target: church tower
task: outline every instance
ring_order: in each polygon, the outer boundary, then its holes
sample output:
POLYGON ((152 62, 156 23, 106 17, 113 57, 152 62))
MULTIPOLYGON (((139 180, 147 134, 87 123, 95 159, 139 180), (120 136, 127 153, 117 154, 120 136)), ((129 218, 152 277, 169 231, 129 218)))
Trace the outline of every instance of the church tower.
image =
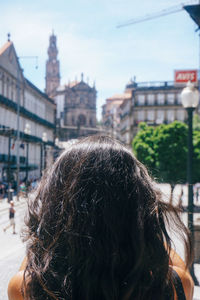
POLYGON ((58 51, 56 43, 56 37, 53 32, 49 40, 48 55, 48 59, 46 63, 46 86, 45 91, 49 96, 59 87, 60 83, 60 69, 59 62, 57 59, 58 51))

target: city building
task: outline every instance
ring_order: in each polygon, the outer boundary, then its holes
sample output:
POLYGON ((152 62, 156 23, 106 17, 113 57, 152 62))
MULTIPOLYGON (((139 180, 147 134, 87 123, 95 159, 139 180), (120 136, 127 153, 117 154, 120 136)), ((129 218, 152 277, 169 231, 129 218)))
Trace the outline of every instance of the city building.
POLYGON ((21 180, 26 179, 26 180, 40 177, 43 168, 52 162, 53 158, 54 135, 55 129, 55 117, 56 107, 52 99, 40 90, 32 83, 24 77, 22 69, 13 44, 8 37, 8 42, 0 49, 0 180, 11 181, 16 182, 17 177, 21 180))
POLYGON ((104 128, 107 133, 115 136, 125 144, 130 145, 134 136, 135 136, 138 130, 138 126, 140 122, 145 122, 149 125, 156 126, 160 124, 167 124, 177 120, 185 122, 187 119, 187 113, 181 103, 181 99, 180 95, 183 88, 182 86, 177 86, 172 82, 144 82, 138 83, 131 80, 127 85, 125 89, 125 94, 124 94, 117 98, 113 97, 106 99, 106 104, 103 106, 102 117, 104 128), (114 129, 117 129, 117 134, 113 134, 114 129))
POLYGON ((138 124, 141 122, 145 122, 149 125, 156 126, 162 124, 167 124, 172 122, 176 120, 185 122, 187 118, 187 111, 183 108, 180 95, 183 87, 174 85, 174 82, 170 81, 166 82, 149 82, 139 83, 133 82, 128 84, 127 88, 132 89, 132 108, 131 112, 133 116, 132 130, 132 134, 134 137, 138 130, 138 124))
POLYGON ((106 103, 102 106, 102 125, 106 133, 115 138, 120 139, 121 133, 121 125, 122 127, 120 115, 121 117, 121 109, 123 109, 122 104, 126 102, 127 102, 128 99, 131 99, 131 94, 128 92, 126 90, 124 94, 116 94, 106 99, 106 103))
POLYGON ((133 136, 132 133, 133 115, 131 112, 132 110, 132 99, 131 94, 129 97, 125 99, 119 107, 119 113, 120 117, 119 126, 119 140, 128 146, 131 144, 133 136))
POLYGON ((58 51, 56 41, 56 37, 53 33, 50 37, 49 41, 48 54, 48 59, 46 65, 46 88, 45 90, 48 95, 53 98, 57 106, 56 123, 56 134, 60 141, 65 141, 67 140, 98 133, 99 131, 96 125, 96 96, 97 92, 94 84, 93 86, 90 86, 89 83, 84 81, 83 72, 81 75, 81 79, 79 80, 75 79, 74 81, 68 82, 68 84, 60 85, 60 69, 58 58, 57 59, 58 51))

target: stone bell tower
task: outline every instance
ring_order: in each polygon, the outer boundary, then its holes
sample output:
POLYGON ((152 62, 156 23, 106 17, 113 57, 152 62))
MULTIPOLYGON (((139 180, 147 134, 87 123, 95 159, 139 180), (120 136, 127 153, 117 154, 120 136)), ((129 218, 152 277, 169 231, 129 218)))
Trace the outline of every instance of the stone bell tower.
POLYGON ((46 63, 46 78, 45 76, 46 82, 46 86, 45 91, 47 95, 51 96, 54 92, 59 87, 60 83, 60 69, 59 62, 57 59, 58 51, 56 43, 57 38, 56 37, 53 32, 49 39, 48 55, 48 59, 46 63))

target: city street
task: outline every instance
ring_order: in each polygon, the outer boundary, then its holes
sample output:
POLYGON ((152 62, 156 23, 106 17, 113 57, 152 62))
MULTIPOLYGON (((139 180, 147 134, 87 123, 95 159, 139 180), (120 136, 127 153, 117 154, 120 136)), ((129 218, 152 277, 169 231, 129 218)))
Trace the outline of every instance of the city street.
POLYGON ((15 235, 12 234, 12 228, 9 228, 4 234, 3 228, 9 224, 8 213, 8 209, 6 209, 6 205, 8 207, 10 206, 4 202, 5 203, 0 203, 0 242, 1 240, 0 252, 0 300, 7 300, 7 288, 9 280, 17 271, 23 258, 25 255, 25 245, 21 241, 20 236, 20 232, 23 225, 25 210, 26 205, 25 202, 15 204, 16 214, 15 218, 16 222, 16 230, 17 234, 15 235))
MULTIPOLYGON (((7 300, 7 288, 9 280, 17 271, 25 255, 25 245, 21 242, 20 235, 21 229, 24 223, 24 217, 26 209, 26 200, 22 198, 19 202, 15 201, 16 217, 16 230, 17 234, 15 235, 12 234, 12 228, 9 228, 4 234, 3 229, 9 223, 8 218, 8 209, 9 205, 5 200, 0 202, 0 238, 1 242, 0 255, 0 300, 7 300)), ((173 235, 172 236, 177 252, 184 258, 184 251, 182 246, 177 236, 173 235)), ((167 200, 169 193, 169 185, 159 185, 165 195, 167 200)), ((195 287, 195 291, 194 300, 200 300, 200 287, 195 287)), ((200 264, 195 264, 195 272, 200 282, 200 264)), ((175 199, 177 200, 178 196, 180 192, 180 188, 178 185, 175 191, 175 199)), ((195 214, 194 219, 196 223, 200 223, 200 214, 195 214)), ((183 205, 187 205, 187 195, 185 189, 185 194, 184 201, 183 205)), ((183 217, 184 222, 187 223, 187 214, 184 212, 183 217)))

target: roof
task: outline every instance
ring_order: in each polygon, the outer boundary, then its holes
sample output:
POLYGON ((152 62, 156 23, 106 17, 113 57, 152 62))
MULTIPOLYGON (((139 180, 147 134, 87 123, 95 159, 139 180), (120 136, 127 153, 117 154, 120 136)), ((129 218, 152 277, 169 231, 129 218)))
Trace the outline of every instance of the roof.
MULTIPOLYGON (((50 102, 51 103, 55 105, 54 101, 50 98, 43 92, 38 88, 31 82, 22 75, 22 76, 27 84, 28 85, 32 88, 44 98, 50 102)), ((17 60, 17 56, 13 43, 14 42, 8 41, 0 48, 0 55, 2 55, 10 46, 11 48, 11 50, 14 51, 14 55, 16 56, 16 62, 20 70, 21 70, 18 59, 17 60)), ((7 70, 10 72, 12 72, 12 70, 7 70)))
POLYGON ((127 97, 126 99, 124 99, 120 106, 120 108, 122 108, 127 104, 128 100, 130 101, 130 97, 129 100, 127 97))
POLYGON ((43 92, 32 83, 27 79, 25 78, 26 83, 37 92, 43 97, 50 102, 55 105, 54 101, 50 98, 49 98, 47 94, 43 92))
POLYGON ((22 69, 19 62, 13 42, 9 41, 7 41, 0 49, 0 65, 3 69, 7 70, 8 73, 12 74, 12 76, 16 78, 19 76, 19 78, 22 82, 24 78, 22 71, 22 69))
POLYGON ((106 99, 107 100, 111 100, 116 101, 120 100, 119 101, 130 98, 131 96, 131 94, 129 93, 126 93, 122 94, 116 94, 106 99))
POLYGON ((7 41, 0 49, 0 55, 13 44, 11 41, 7 41))
POLYGON ((75 81, 69 81, 69 82, 66 86, 71 88, 79 84, 81 81, 73 80, 75 81))
POLYGON ((73 81, 69 81, 68 84, 65 85, 65 88, 71 88, 75 87, 79 85, 83 85, 87 87, 89 89, 93 89, 94 87, 93 88, 86 82, 82 80, 79 81, 75 80, 73 81))

